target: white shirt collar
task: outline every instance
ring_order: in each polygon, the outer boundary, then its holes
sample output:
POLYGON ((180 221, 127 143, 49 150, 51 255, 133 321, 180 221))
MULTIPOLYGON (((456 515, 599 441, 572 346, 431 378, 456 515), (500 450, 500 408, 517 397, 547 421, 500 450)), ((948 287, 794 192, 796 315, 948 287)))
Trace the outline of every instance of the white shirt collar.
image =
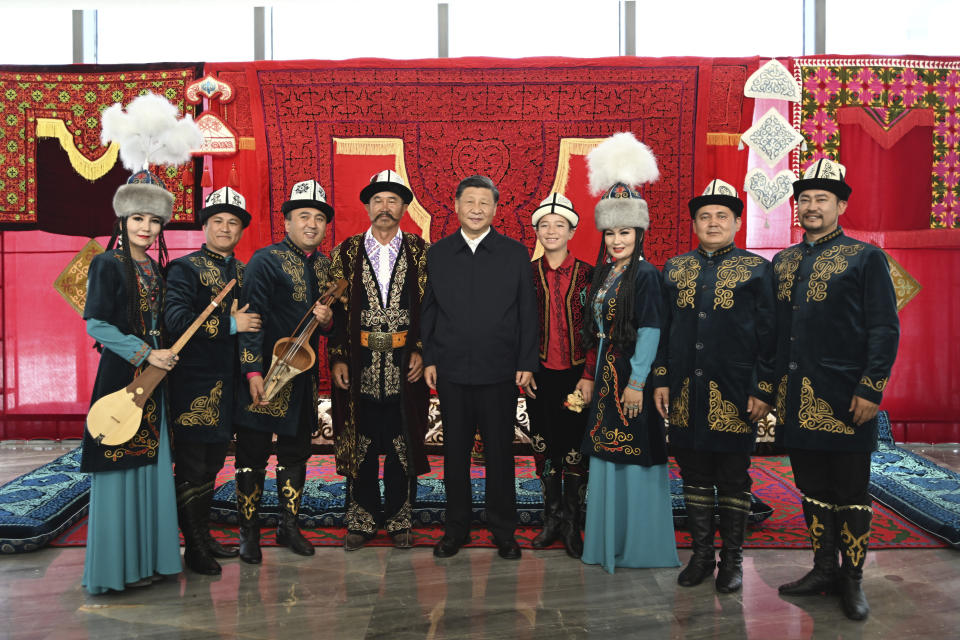
POLYGON ((369 227, 365 234, 365 239, 370 239, 376 242, 381 248, 385 248, 389 246, 397 237, 402 235, 402 231, 398 228, 396 235, 388 241, 385 245, 380 243, 372 233, 372 227, 369 227))
POLYGON ((488 227, 486 231, 478 237, 474 239, 469 238, 464 232, 461 227, 461 234, 466 243, 473 253, 475 253, 477 248, 481 242, 490 232, 491 227, 488 227))

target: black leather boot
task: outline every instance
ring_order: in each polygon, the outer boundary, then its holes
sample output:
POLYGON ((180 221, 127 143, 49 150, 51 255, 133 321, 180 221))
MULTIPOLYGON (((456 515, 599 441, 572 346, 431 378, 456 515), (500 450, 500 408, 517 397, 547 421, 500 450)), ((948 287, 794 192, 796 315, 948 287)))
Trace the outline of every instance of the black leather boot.
POLYGON ((581 517, 585 494, 586 484, 584 476, 568 472, 564 473, 563 488, 563 514, 562 533, 564 545, 568 556, 577 559, 581 558, 583 551, 583 539, 581 533, 581 517))
POLYGON ((263 491, 265 475, 265 470, 244 468, 237 470, 235 477, 240 542, 239 554, 242 561, 251 564, 259 564, 262 560, 262 553, 259 545, 260 535, 260 523, 258 510, 263 491))
POLYGON ((184 539, 184 564, 193 572, 205 575, 217 575, 221 573, 221 568, 209 551, 202 533, 200 520, 202 516, 203 502, 201 498, 201 488, 196 486, 189 482, 185 481, 176 485, 176 493, 179 525, 184 539))
POLYGON ((872 510, 870 506, 860 505, 837 506, 836 517, 838 532, 838 541, 841 558, 839 585, 842 609, 849 619, 859 621, 868 618, 870 608, 861 586, 862 577, 869 541, 872 510))
POLYGON ((210 481, 200 487, 201 493, 199 497, 202 503, 202 511, 199 506, 198 509, 202 517, 200 521, 202 534, 206 542, 206 546, 214 558, 231 558, 239 556, 239 548, 235 545, 229 545, 225 546, 216 541, 210 533, 209 524, 211 507, 214 494, 214 481, 210 481))
POLYGON ((540 478, 544 502, 543 516, 544 522, 542 531, 534 538, 531 544, 534 549, 541 549, 549 546, 560 538, 562 525, 561 486, 561 476, 559 470, 552 473, 547 473, 540 478))
POLYGON ((719 523, 719 530, 722 543, 719 566, 715 583, 716 590, 721 593, 729 593, 737 591, 742 587, 742 570, 743 544, 747 520, 750 512, 751 495, 748 491, 730 496, 720 495, 718 501, 719 523))
POLYGON ((835 509, 833 505, 804 496, 801 502, 814 554, 814 564, 813 569, 797 581, 781 585, 778 589, 781 595, 816 595, 824 593, 832 594, 837 592, 838 564, 837 557, 835 509))
POLYGON ((680 572, 677 581, 680 586, 691 587, 699 584, 714 572, 716 565, 714 542, 715 525, 714 521, 715 503, 714 487, 698 487, 685 484, 683 488, 687 519, 687 526, 692 538, 692 555, 687 566, 680 572))
POLYGON ((295 553, 306 556, 314 555, 315 551, 312 544, 301 534, 298 523, 298 514, 305 482, 306 470, 305 464, 294 467, 276 467, 278 499, 281 507, 281 520, 277 529, 276 540, 279 545, 287 546, 295 553))

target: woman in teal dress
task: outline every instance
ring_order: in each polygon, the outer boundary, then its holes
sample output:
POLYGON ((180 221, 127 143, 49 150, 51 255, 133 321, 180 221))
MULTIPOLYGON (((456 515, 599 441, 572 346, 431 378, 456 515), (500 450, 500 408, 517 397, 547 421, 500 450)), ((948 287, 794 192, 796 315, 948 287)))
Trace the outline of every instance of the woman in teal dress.
MULTIPOLYGON (((628 183, 616 182, 606 190, 595 210, 595 224, 604 236, 588 299, 584 325, 584 345, 589 348, 584 374, 577 387, 591 406, 581 453, 590 457, 583 563, 600 565, 611 574, 618 567, 679 567, 673 525, 664 426, 653 409, 652 394, 644 385, 657 351, 663 309, 659 272, 643 258, 643 236, 650 223, 646 202, 628 183)), ((648 149, 629 134, 617 134, 595 150, 612 143, 642 146, 652 165, 651 180, 656 178, 656 164, 648 149)), ((590 158, 591 182, 598 172, 595 158, 590 158)), ((606 173, 616 175, 617 166, 606 173)))
MULTIPOLYGON (((140 428, 132 440, 117 446, 102 445, 84 431, 81 470, 92 473, 85 566, 82 583, 90 594, 100 594, 136 586, 145 586, 164 576, 181 572, 178 526, 164 385, 160 385, 146 403, 140 428)), ((148 363, 170 371, 178 359, 170 350, 162 348, 161 312, 164 286, 160 263, 148 257, 146 250, 160 237, 160 260, 166 259, 161 227, 171 218, 173 197, 146 171, 135 174, 117 193, 113 202, 118 220, 107 252, 95 257, 90 265, 84 314, 88 334, 96 340, 101 356, 91 401, 125 387, 148 363), (116 238, 119 242, 118 248, 110 248, 116 238)))

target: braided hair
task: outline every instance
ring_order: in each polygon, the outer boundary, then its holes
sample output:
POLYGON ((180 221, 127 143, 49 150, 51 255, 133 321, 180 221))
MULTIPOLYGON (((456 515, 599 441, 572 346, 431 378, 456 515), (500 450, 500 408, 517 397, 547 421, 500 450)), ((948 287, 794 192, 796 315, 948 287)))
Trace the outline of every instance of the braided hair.
MULTIPOLYGON (((635 246, 622 276, 617 295, 617 310, 609 338, 614 347, 622 353, 632 353, 636 340, 636 330, 634 315, 635 299, 635 284, 639 265, 643 258, 644 229, 635 227, 635 246)), ((586 305, 582 336, 583 344, 586 349, 594 348, 598 342, 597 335, 598 328, 594 311, 595 297, 614 265, 608 258, 605 242, 601 242, 586 305)))

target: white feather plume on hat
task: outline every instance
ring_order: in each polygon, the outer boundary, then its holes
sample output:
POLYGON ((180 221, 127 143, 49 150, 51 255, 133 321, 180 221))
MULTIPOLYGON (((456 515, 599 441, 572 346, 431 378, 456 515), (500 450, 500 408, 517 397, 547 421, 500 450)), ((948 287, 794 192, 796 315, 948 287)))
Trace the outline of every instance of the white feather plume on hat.
POLYGON ((636 139, 630 131, 615 134, 598 145, 587 156, 589 171, 589 185, 592 195, 597 195, 618 183, 626 184, 631 187, 655 181, 660 176, 655 157, 649 147, 636 139))
POLYGON ((199 148, 202 143, 202 134, 190 114, 179 120, 177 108, 163 97, 152 93, 148 93, 132 100, 125 109, 117 102, 102 113, 101 141, 104 145, 115 141, 120 147, 120 158, 127 169, 134 172, 148 168, 149 164, 178 165, 190 160, 190 150, 199 148))

